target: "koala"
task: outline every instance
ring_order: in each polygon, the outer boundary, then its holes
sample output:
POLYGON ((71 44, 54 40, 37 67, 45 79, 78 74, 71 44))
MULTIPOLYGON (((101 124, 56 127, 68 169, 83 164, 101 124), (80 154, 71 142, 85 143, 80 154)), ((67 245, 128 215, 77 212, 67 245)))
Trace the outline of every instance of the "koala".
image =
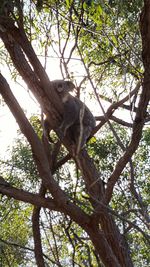
MULTIPOLYGON (((67 132, 69 132, 72 138, 73 142, 77 145, 78 149, 78 152, 84 146, 90 137, 92 131, 96 125, 95 119, 91 112, 85 104, 80 100, 76 97, 72 96, 69 92, 74 90, 75 86, 71 81, 55 80, 50 82, 54 88, 57 92, 63 104, 63 108, 62 121, 60 125, 58 125, 57 131, 60 138, 61 140, 65 137, 67 132)), ((47 134, 49 135, 49 124, 47 120, 45 120, 45 126, 47 134)), ((50 137, 49 141, 51 142, 51 138, 50 137)))

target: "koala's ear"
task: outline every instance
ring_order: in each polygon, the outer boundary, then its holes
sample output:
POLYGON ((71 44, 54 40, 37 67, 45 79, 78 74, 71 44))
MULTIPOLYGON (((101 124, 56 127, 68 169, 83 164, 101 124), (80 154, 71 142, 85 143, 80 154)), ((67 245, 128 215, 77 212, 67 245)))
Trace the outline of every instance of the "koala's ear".
POLYGON ((68 91, 72 91, 75 87, 76 86, 72 83, 74 82, 69 81, 65 81, 67 88, 68 86, 68 91))

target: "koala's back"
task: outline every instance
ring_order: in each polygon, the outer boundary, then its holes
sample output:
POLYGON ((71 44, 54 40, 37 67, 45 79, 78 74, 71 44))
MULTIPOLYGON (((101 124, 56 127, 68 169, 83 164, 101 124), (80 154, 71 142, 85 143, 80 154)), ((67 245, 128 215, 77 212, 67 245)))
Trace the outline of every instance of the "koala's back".
MULTIPOLYGON (((78 110, 82 112, 83 112, 83 125, 88 126, 86 125, 90 125, 92 129, 93 128, 97 125, 96 124, 95 119, 92 113, 89 109, 82 101, 75 97, 74 100, 77 106, 79 106, 79 109, 78 110)), ((79 111, 78 115, 78 119, 76 120, 79 120, 75 122, 80 123, 80 117, 79 119, 80 113, 79 111)))
POLYGON ((82 148, 90 137, 91 135, 92 130, 95 128, 96 124, 95 119, 93 115, 87 106, 81 101, 78 98, 74 97, 74 99, 71 99, 74 101, 76 108, 77 106, 78 113, 76 119, 72 125, 71 125, 70 129, 72 133, 73 138, 76 144, 79 144, 79 148, 82 148))

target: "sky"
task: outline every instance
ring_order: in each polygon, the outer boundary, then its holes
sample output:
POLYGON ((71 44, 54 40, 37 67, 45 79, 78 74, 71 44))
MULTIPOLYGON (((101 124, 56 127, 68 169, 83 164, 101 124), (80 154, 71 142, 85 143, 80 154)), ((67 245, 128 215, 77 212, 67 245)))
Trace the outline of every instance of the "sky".
MULTIPOLYGON (((8 70, 6 66, 1 66, 1 71, 2 75, 6 78, 9 83, 11 89, 18 101, 21 106, 25 112, 28 118, 33 114, 40 114, 40 107, 32 95, 29 91, 27 87, 23 82, 24 81, 20 81, 18 82, 24 86, 22 86, 12 81, 8 70)), ((14 118, 6 104, 5 105, 1 98, 0 97, 0 158, 6 151, 8 146, 11 146, 13 141, 16 136, 17 138, 17 132, 18 126, 14 118)), ((51 59, 50 65, 54 67, 50 69, 49 74, 51 75, 51 79, 61 79, 61 76, 59 68, 59 61, 55 59, 51 59)))
MULTIPOLYGON (((1 66, 1 73, 6 77, 8 82, 9 82, 10 87, 18 101, 25 112, 28 118, 29 118, 34 114, 39 114, 41 113, 39 104, 37 102, 29 91, 26 85, 21 79, 19 82, 19 84, 12 81, 7 66, 1 66), (21 84, 22 86, 19 85, 21 84)), ((3 103, 0 98, 0 126, 1 124, 0 131, 0 157, 3 157, 7 150, 8 146, 12 146, 13 141, 16 136, 17 138, 17 132, 18 126, 8 107, 3 103)), ((49 76, 51 80, 56 79, 62 79, 61 73, 60 70, 60 60, 55 57, 49 57, 48 60, 47 66, 48 66, 46 71, 49 76)), ((94 116, 102 115, 102 111, 101 111, 99 106, 96 101, 94 102, 89 99, 86 94, 86 90, 85 89, 85 94, 83 94, 81 100, 84 102, 86 98, 86 100, 85 104, 89 107, 92 112, 94 116)), ((84 75, 84 72, 82 70, 81 62, 77 60, 72 60, 72 68, 74 72, 75 70, 76 80, 78 81, 82 79, 84 77, 80 74, 84 75)), ((107 104, 103 102, 104 108, 108 107, 108 102, 107 104)), ((41 62, 45 58, 40 58, 41 62)))
MULTIPOLYGON (((12 145, 12 143, 14 139, 17 135, 17 132, 18 126, 14 118, 6 104, 2 103, 2 101, 1 100, 0 109, 0 126, 1 124, 0 131, 0 156, 6 151, 8 146, 12 145)), ((12 90, 14 93, 17 97, 17 99, 21 105, 23 109, 27 111, 27 107, 31 106, 27 113, 28 117, 33 113, 36 113, 38 109, 38 107, 33 100, 29 94, 25 89, 21 88, 18 87, 20 86, 15 86, 15 89, 12 90)), ((11 85, 14 83, 10 84, 11 85)), ((11 88, 12 89, 12 85, 11 88)))
MULTIPOLYGON (((36 114, 40 114, 41 112, 40 107, 36 100, 28 89, 25 83, 21 80, 19 80, 19 83, 16 83, 11 79, 9 71, 7 67, 7 66, 0 65, 2 75, 6 78, 9 84, 11 89, 18 101, 21 106, 25 112, 27 117, 30 118, 31 115, 36 114)), ((17 136, 17 130, 19 129, 17 124, 14 118, 6 104, 5 105, 1 98, 0 97, 0 153, 0 157, 4 155, 6 153, 8 146, 12 146, 14 138, 18 137, 17 136)), ((51 80, 59 79, 63 79, 60 71, 60 60, 56 58, 52 57, 48 59, 47 69, 46 71, 49 76, 51 80)), ((76 70, 77 78, 79 81, 79 77, 81 72, 81 66, 79 67, 80 62, 76 60, 73 60, 73 66, 76 70)), ((91 102, 89 101, 88 105, 90 109, 91 108, 92 108, 91 102)), ((39 58, 42 60, 43 62, 43 58, 39 58)))

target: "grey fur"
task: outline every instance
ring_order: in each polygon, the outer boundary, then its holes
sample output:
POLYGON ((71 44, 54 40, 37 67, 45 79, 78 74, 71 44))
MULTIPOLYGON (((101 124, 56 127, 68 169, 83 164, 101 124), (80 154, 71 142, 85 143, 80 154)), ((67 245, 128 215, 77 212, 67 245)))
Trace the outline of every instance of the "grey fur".
POLYGON ((90 137, 91 133, 94 128, 96 124, 95 119, 91 112, 85 104, 76 97, 72 96, 69 92, 73 90, 76 86, 70 81, 59 80, 55 80, 51 82, 53 86, 57 92, 63 104, 64 108, 64 110, 63 117, 61 125, 58 126, 58 131, 60 138, 63 138, 66 134, 67 131, 69 131, 71 135, 72 139, 76 144, 80 143, 80 148, 82 148, 90 137), (81 121, 80 115, 82 110, 84 110, 84 112, 82 115, 82 119, 81 121), (81 127, 82 129, 82 135, 81 132, 81 127), (81 140, 78 139, 80 138, 81 140))

